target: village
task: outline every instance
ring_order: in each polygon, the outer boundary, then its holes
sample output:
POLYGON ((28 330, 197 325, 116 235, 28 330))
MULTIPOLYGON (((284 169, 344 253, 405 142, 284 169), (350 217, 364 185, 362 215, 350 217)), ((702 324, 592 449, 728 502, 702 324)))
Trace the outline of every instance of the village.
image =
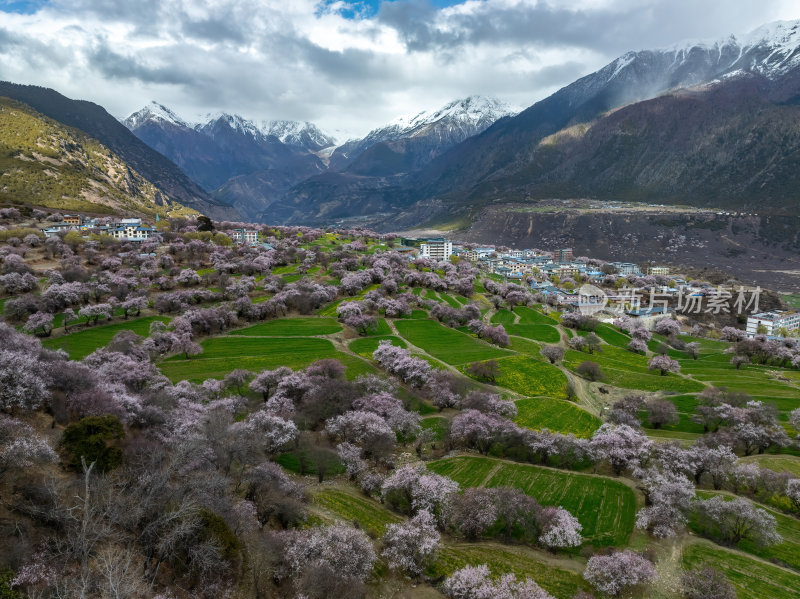
MULTIPOLYGON (((660 318, 678 313, 687 314, 703 311, 713 313, 735 310, 746 315, 746 334, 749 339, 761 334, 773 339, 800 335, 800 312, 789 310, 773 310, 760 312, 758 308, 759 288, 721 288, 702 282, 692 281, 672 272, 668 265, 650 265, 643 268, 632 262, 607 262, 595 258, 574 256, 572 248, 560 248, 550 251, 463 244, 444 238, 404 238, 393 249, 410 260, 421 258, 435 262, 467 260, 482 271, 501 277, 505 281, 527 286, 532 292, 541 294, 550 305, 591 313, 602 322, 612 322, 622 316, 634 319, 650 330, 660 318)), ((50 216, 57 219, 41 229, 45 237, 54 237, 74 230, 84 234, 106 235, 120 242, 159 242, 158 215, 151 226, 138 217, 116 219, 69 214, 50 216)), ((272 245, 262 240, 262 230, 238 224, 223 223, 220 231, 233 243, 272 249, 272 245)))

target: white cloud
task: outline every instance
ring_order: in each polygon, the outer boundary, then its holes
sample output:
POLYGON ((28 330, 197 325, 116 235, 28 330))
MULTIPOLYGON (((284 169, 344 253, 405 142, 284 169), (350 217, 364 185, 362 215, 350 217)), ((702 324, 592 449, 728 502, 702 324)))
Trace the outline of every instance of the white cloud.
POLYGON ((433 108, 455 98, 477 93, 495 96, 525 107, 578 77, 596 69, 628 49, 668 45, 684 38, 706 38, 747 31, 769 20, 800 17, 793 1, 776 0, 699 3, 693 0, 579 0, 562 9, 561 4, 518 0, 472 0, 437 11, 424 0, 399 0, 383 5, 374 19, 347 19, 341 15, 342 2, 321 7, 316 0, 140 0, 134 3, 115 0, 53 0, 34 15, 0 14, 0 78, 51 87, 69 96, 96 101, 121 118, 155 98, 188 117, 223 109, 250 117, 311 120, 341 136, 358 135, 399 115, 433 108))

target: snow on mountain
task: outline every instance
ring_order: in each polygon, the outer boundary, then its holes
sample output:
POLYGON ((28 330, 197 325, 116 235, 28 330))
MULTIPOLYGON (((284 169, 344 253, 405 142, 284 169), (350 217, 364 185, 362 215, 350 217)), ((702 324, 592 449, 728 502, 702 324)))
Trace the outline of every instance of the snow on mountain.
POLYGON ((129 130, 134 130, 141 126, 148 121, 167 123, 183 127, 193 128, 193 125, 184 120, 167 107, 155 101, 152 101, 140 110, 130 115, 123 123, 129 130))
POLYGON ((435 154, 485 130, 500 118, 517 114, 519 110, 495 98, 474 95, 466 98, 455 100, 436 110, 428 110, 412 115, 399 116, 384 126, 374 129, 360 140, 350 140, 338 148, 336 152, 346 160, 352 160, 375 144, 406 139, 419 139, 428 138, 431 146, 439 146, 431 151, 435 154))
POLYGON ((258 125, 263 134, 275 136, 284 143, 313 151, 317 151, 336 145, 336 139, 320 130, 314 123, 284 120, 265 120, 258 125))
POLYGON ((216 127, 222 124, 226 125, 231 129, 239 133, 258 139, 265 135, 261 130, 254 122, 239 115, 221 112, 207 114, 201 123, 197 124, 194 128, 198 131, 208 134, 216 127))

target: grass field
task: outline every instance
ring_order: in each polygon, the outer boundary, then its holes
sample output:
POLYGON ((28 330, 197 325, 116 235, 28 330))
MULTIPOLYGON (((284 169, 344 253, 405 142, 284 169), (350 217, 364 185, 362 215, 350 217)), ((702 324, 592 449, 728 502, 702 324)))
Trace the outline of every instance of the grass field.
POLYGON ((555 566, 548 562, 546 557, 533 550, 520 546, 508 546, 497 543, 478 542, 474 543, 448 543, 441 549, 435 562, 431 565, 426 573, 433 578, 446 576, 467 565, 488 564, 493 576, 499 576, 510 573, 515 575, 517 579, 532 578, 543 588, 558 599, 572 599, 579 590, 589 590, 589 586, 576 571, 569 570, 555 566))
POLYGON ((492 359, 512 355, 509 351, 501 349, 478 340, 469 335, 444 326, 432 320, 397 320, 395 324, 399 333, 412 344, 422 349, 432 356, 448 364, 462 364, 470 362, 492 359))
POLYGON ((353 378, 361 374, 376 371, 371 365, 351 355, 336 351, 330 340, 311 338, 297 338, 287 342, 287 338, 249 337, 224 336, 206 339, 202 343, 203 353, 189 361, 177 356, 160 363, 161 371, 174 382, 185 379, 194 382, 201 382, 208 378, 221 378, 234 369, 243 368, 256 373, 266 369, 273 369, 279 366, 287 366, 295 370, 304 368, 318 359, 331 358, 339 359, 347 368, 347 378, 353 378))
POLYGON ((574 473, 526 464, 511 463, 486 457, 463 456, 443 459, 429 464, 429 469, 452 478, 463 486, 488 487, 507 486, 521 489, 545 505, 563 506, 578 518, 583 527, 583 535, 587 543, 598 546, 623 545, 627 543, 633 530, 636 501, 633 490, 622 483, 608 478, 574 473))
POLYGON ((788 455, 757 455, 741 458, 741 462, 756 462, 760 467, 769 469, 778 472, 789 472, 795 477, 800 478, 800 457, 788 455))
POLYGON ((568 401, 546 397, 525 398, 516 402, 518 413, 515 422, 521 426, 537 430, 547 428, 553 431, 561 432, 566 434, 571 433, 583 437, 589 437, 602 423, 600 419, 568 401))
MULTIPOLYGON (((280 454, 275 458, 275 462, 279 464, 284 468, 295 473, 300 473, 300 450, 280 454)), ((345 472, 345 468, 335 453, 332 451, 325 455, 325 465, 327 469, 327 476, 329 476, 345 472)), ((308 459, 305 475, 317 475, 317 469, 313 460, 308 459)))
POLYGON ((349 343, 349 349, 355 353, 366 358, 372 358, 372 355, 379 345, 380 341, 387 340, 391 341, 392 345, 398 346, 404 348, 408 346, 406 344, 400 337, 388 335, 386 336, 367 337, 355 339, 349 343))
MULTIPOLYGON (((759 508, 763 509, 774 517, 776 521, 776 529, 783 539, 781 543, 767 547, 759 547, 749 540, 743 540, 737 545, 738 549, 774 563, 788 567, 800 573, 800 520, 768 507, 762 504, 754 504, 759 508)), ((707 491, 698 491, 697 495, 703 499, 707 499, 715 495, 721 495, 727 501, 734 497, 725 493, 718 493, 707 491)), ((700 532, 694 518, 690 523, 690 527, 697 532, 700 532)))
POLYGON ((240 330, 232 331, 230 335, 253 336, 276 336, 274 337, 327 335, 341 331, 342 327, 334 318, 305 318, 285 318, 267 321, 240 330))
POLYGON ((553 325, 558 324, 558 321, 550 317, 545 315, 539 311, 532 308, 522 306, 515 308, 514 312, 519 316, 519 324, 546 324, 553 325))
MULTIPOLYGON (((601 324, 596 327, 594 332, 606 343, 616 347, 625 348, 632 339, 626 334, 621 332, 617 328, 607 324, 601 324)), ((586 331, 579 331, 578 334, 584 336, 589 333, 586 331)))
POLYGON ((543 324, 513 324, 504 326, 509 335, 513 335, 547 343, 558 343, 561 337, 559 332, 554 326, 543 324))
POLYGON ((565 375, 555 366, 525 355, 519 355, 497 360, 500 372, 496 379, 496 384, 526 396, 545 396, 559 398, 564 397, 567 380, 565 375))
POLYGON ((662 376, 647 369, 648 358, 617 347, 604 345, 601 352, 591 354, 569 350, 565 353, 564 365, 574 371, 583 361, 592 361, 599 364, 605 376, 604 382, 618 387, 651 391, 672 391, 680 393, 692 393, 701 391, 705 388, 702 383, 673 374, 662 376))
POLYGON ((447 418, 439 416, 430 416, 423 419, 421 423, 422 428, 433 431, 436 440, 440 440, 442 437, 448 421, 447 418))
POLYGON ((518 317, 512 312, 508 310, 504 309, 499 309, 496 313, 492 315, 491 319, 490 319, 493 324, 502 324, 506 327, 515 323, 518 317))
POLYGON ((519 337, 511 336, 510 339, 511 344, 510 349, 517 352, 527 354, 537 358, 541 358, 540 349, 541 351, 541 345, 531 340, 519 337))
POLYGON ((375 500, 358 494, 355 490, 351 491, 330 487, 322 487, 314 490, 313 499, 316 504, 340 518, 349 522, 358 522, 360 527, 375 537, 382 536, 387 525, 403 521, 402 517, 390 511, 375 500))
POLYGON ((717 569, 724 573, 736 587, 738 599, 797 599, 800 586, 800 575, 786 569, 731 551, 706 543, 697 542, 689 545, 683 549, 683 566, 688 569, 709 566, 717 569))
POLYGON ((148 336, 150 324, 154 321, 159 321, 167 323, 171 320, 167 317, 161 316, 143 317, 113 324, 97 326, 86 329, 78 329, 63 336, 55 338, 43 339, 43 346, 49 349, 64 349, 72 360, 81 360, 97 349, 108 344, 117 333, 124 330, 130 330, 143 337, 148 336))

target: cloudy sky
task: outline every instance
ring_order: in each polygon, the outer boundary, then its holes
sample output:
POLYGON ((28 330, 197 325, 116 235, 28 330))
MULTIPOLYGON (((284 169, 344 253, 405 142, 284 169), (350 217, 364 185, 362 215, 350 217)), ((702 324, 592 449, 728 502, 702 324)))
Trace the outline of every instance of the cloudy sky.
POLYGON ((582 75, 592 72, 628 50, 668 46, 686 39, 712 39, 749 31, 768 21, 800 18, 798 0, 360 0, 0 0, 0 79, 51 87, 71 97, 96 101, 121 118, 155 98, 189 119, 208 112, 229 111, 256 119, 312 120, 341 139, 363 133, 397 116, 435 108, 451 100, 473 94, 491 95, 524 108, 582 75))

